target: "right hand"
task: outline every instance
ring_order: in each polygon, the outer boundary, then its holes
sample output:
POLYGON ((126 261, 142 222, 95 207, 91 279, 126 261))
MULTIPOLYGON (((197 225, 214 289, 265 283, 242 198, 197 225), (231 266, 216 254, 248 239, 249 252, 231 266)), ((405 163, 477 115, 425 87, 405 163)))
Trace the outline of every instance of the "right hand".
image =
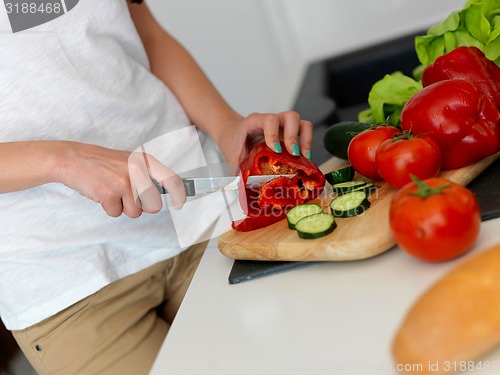
POLYGON ((73 142, 67 142, 67 151, 63 157, 60 182, 101 205, 109 216, 118 217, 123 213, 132 218, 139 217, 143 212, 150 213, 157 213, 162 208, 162 199, 151 178, 155 179, 162 184, 169 193, 171 197, 173 208, 179 208, 186 202, 186 195, 184 186, 179 176, 152 156, 144 153, 115 150, 93 145, 73 142))

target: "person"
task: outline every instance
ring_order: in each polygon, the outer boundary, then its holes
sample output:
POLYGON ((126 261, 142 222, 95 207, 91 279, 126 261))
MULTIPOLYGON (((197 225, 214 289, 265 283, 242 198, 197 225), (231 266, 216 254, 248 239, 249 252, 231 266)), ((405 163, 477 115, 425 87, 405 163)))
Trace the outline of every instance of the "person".
MULTIPOLYGON (((263 139, 274 152, 280 152, 280 139, 290 153, 310 156, 313 125, 294 112, 239 114, 228 105, 184 47, 160 26, 144 2, 120 0, 66 1, 66 13, 23 29, 12 8, 0 11, 2 57, 0 67, 0 231, 0 316, 37 372, 41 374, 146 374, 150 369, 183 297, 206 244, 202 242, 183 250, 175 239, 171 218, 161 210, 157 191, 152 199, 142 199, 136 186, 152 184, 149 171, 139 162, 138 182, 131 182, 130 156, 142 145, 173 130, 194 125, 215 143, 229 165, 237 165, 254 145, 263 139)), ((176 178, 159 178, 172 196, 173 206, 180 207, 186 200, 184 189, 176 178)), ((164 165, 165 177, 175 175, 169 165, 164 165)))

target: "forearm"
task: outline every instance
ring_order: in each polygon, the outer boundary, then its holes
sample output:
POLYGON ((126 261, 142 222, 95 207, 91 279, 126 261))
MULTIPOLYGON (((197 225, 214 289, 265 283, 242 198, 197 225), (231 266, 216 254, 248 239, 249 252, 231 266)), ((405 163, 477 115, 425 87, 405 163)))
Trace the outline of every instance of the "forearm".
POLYGON ((152 73, 165 83, 175 94, 186 111, 191 121, 198 127, 206 132, 217 142, 228 126, 235 126, 243 118, 233 110, 222 97, 185 48, 159 26, 154 20, 145 5, 132 4, 131 9, 132 17, 144 44, 150 63, 152 73))
POLYGON ((170 193, 174 206, 182 204, 185 198, 183 185, 179 178, 168 178, 175 176, 174 172, 157 161, 152 157, 141 153, 137 157, 131 158, 132 153, 128 151, 114 150, 95 145, 69 141, 26 141, 22 142, 0 143, 0 194, 27 189, 53 182, 60 183, 101 205, 108 215, 116 217, 123 213, 133 218, 140 216, 142 212, 155 213, 161 209, 162 201, 158 192, 151 182, 151 177, 163 182, 164 186, 170 193), (144 157, 149 157, 154 175, 149 176, 144 157))
POLYGON ((6 193, 30 188, 52 182, 56 182, 59 178, 58 174, 61 169, 61 162, 64 158, 63 151, 64 147, 62 141, 25 141, 21 142, 14 142, 0 143, 0 193, 6 193))

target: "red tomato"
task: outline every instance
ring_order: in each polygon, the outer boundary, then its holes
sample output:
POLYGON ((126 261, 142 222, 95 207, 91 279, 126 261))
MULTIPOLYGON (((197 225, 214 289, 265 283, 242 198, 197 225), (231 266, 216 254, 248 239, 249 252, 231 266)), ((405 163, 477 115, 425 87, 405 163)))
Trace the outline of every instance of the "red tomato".
POLYGON ((437 176, 439 172, 441 163, 441 153, 438 144, 431 138, 427 136, 414 137, 410 134, 404 134, 400 137, 397 137, 391 140, 384 141, 379 147, 376 154, 376 164, 380 175, 384 181, 398 189, 411 182, 411 173, 420 179, 425 179, 437 176))
POLYGON ((366 130, 356 135, 349 144, 348 149, 348 158, 351 165, 357 172, 366 177, 375 180, 381 180, 381 177, 378 171, 375 160, 377 150, 380 144, 385 140, 392 139, 399 130, 392 126, 380 126, 373 129, 366 130))
POLYGON ((445 261, 457 257, 467 251, 475 242, 479 234, 481 218, 477 200, 470 190, 462 186, 442 178, 433 178, 422 181, 417 179, 396 192, 391 201, 390 214, 390 225, 395 241, 403 250, 420 259, 433 262, 445 261))

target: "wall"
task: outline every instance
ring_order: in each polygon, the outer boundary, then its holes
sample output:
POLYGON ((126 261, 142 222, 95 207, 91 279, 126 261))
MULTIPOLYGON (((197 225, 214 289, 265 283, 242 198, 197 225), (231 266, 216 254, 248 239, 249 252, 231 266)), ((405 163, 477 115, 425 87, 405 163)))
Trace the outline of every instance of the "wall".
POLYGON ((242 113, 277 111, 289 109, 292 105, 308 62, 364 47, 368 45, 423 29, 445 18, 450 12, 463 6, 464 0, 303 0, 150 0, 148 4, 161 24, 181 41, 191 52, 210 78, 233 107, 242 113))
POLYGON ((459 9, 465 4, 465 0, 421 0, 417 1, 403 0, 306 0, 270 0, 265 2, 269 9, 280 15, 285 20, 283 27, 289 29, 285 32, 290 35, 290 43, 304 59, 312 60, 350 51, 395 37, 423 30, 447 17, 453 10, 459 9))

